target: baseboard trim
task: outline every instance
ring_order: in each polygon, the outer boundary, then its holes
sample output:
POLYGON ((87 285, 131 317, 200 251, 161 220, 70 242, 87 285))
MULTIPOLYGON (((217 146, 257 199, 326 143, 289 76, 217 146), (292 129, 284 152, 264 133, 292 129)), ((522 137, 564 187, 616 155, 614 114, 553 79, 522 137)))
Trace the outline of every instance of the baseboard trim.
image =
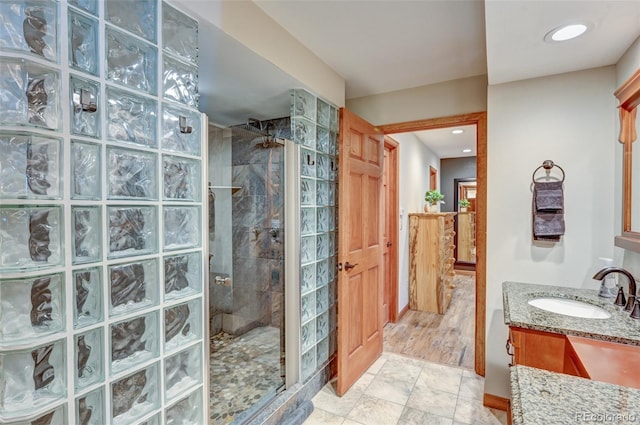
POLYGON ((399 320, 408 312, 409 308, 409 304, 408 304, 398 313, 397 320, 397 321, 401 321, 399 320))
POLYGON ((509 409, 510 400, 506 398, 486 393, 484 393, 483 398, 483 405, 486 407, 504 411, 508 411, 509 409))

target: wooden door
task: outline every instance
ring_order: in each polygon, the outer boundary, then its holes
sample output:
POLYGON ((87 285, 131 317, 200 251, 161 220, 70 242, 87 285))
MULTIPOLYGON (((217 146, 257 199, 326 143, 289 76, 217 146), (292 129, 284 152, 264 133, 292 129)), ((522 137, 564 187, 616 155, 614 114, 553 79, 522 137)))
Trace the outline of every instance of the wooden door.
POLYGON ((337 393, 342 396, 353 384, 374 362, 381 355, 382 349, 383 249, 383 223, 381 218, 382 198, 382 178, 384 143, 382 133, 372 125, 342 107, 340 114, 339 208, 338 291, 338 368, 337 393))
POLYGON ((398 290, 398 201, 398 143, 389 136, 385 136, 384 141, 383 186, 383 206, 382 215, 384 224, 383 243, 384 282, 383 303, 383 326, 390 322, 396 322, 398 314, 397 296, 398 290))

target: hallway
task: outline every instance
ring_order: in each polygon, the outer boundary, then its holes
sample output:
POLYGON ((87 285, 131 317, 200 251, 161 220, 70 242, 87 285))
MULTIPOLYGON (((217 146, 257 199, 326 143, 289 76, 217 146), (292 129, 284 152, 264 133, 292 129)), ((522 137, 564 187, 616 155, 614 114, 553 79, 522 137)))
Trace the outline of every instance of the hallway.
POLYGON ((314 411, 304 424, 309 425, 500 425, 507 423, 506 412, 485 408, 482 404, 484 380, 471 371, 405 357, 394 353, 384 352, 381 356, 341 399, 337 396, 331 381, 313 398, 314 411))

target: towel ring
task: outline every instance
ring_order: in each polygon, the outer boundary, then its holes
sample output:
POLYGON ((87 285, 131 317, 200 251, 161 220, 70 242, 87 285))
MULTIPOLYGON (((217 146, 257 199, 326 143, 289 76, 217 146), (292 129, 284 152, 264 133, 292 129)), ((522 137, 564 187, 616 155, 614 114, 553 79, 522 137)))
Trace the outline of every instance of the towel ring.
POLYGON ((545 160, 542 165, 536 168, 533 173, 532 178, 532 180, 535 184, 535 176, 536 172, 542 168, 543 168, 548 171, 555 167, 559 168, 562 173, 562 180, 560 181, 564 182, 565 178, 565 173, 563 169, 563 168, 556 164, 551 160, 545 160))

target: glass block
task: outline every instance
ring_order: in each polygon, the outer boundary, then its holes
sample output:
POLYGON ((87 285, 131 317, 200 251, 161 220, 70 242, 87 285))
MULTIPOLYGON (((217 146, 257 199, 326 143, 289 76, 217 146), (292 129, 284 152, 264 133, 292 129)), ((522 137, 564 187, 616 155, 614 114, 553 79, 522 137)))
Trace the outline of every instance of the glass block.
POLYGON ((316 356, 315 347, 313 347, 308 351, 303 354, 301 360, 301 367, 303 381, 307 379, 315 372, 316 368, 316 356))
POLYGON ((65 405, 62 405, 57 408, 49 412, 44 413, 39 415, 35 418, 24 421, 25 420, 17 420, 17 422, 3 422, 3 424, 12 425, 67 425, 70 423, 67 417, 66 412, 65 405))
POLYGON ((101 191, 101 146, 97 144, 83 142, 76 140, 71 140, 71 178, 70 187, 72 199, 80 199, 99 200, 102 198, 101 191))
POLYGON ((329 151, 330 155, 337 156, 338 152, 338 137, 337 133, 333 132, 329 132, 329 151))
POLYGON ((21 125, 41 127, 56 130, 60 129, 61 114, 60 105, 60 79, 58 71, 50 68, 44 67, 27 60, 3 58, 0 62, 0 107, 0 124, 11 125, 21 125))
POLYGON ((328 196, 328 182, 324 181, 318 181, 316 185, 316 201, 317 205, 325 206, 329 205, 328 196))
POLYGON ((328 282, 332 282, 335 279, 336 275, 337 264, 336 257, 332 256, 330 256, 327 260, 327 278, 328 282))
POLYGON ((326 310, 317 316, 316 321, 316 341, 320 341, 328 336, 329 332, 329 314, 326 310))
POLYGON ((6 132, 0 131, 0 198, 57 199, 62 198, 62 172, 63 168, 62 155, 62 139, 46 137, 35 134, 16 132, 6 132))
POLYGON ((165 351, 178 349, 189 342, 199 340, 202 336, 202 332, 203 322, 200 299, 196 299, 191 301, 168 308, 164 309, 164 331, 165 351))
POLYGON ((323 127, 318 126, 317 131, 316 149, 321 152, 326 153, 330 153, 330 144, 329 133, 327 129, 323 127))
POLYGON ((303 352, 307 350, 312 347, 315 343, 316 339, 315 340, 316 332, 316 324, 315 320, 312 320, 302 325, 301 336, 301 348, 303 352))
POLYGON ((147 260, 109 266, 108 271, 110 303, 110 316, 116 316, 125 314, 158 304, 159 300, 159 275, 157 259, 147 260))
POLYGON ((19 341, 33 339, 65 330, 64 274, 57 274, 26 278, 4 279, 0 280, 0 346, 10 343, 14 344, 19 341))
POLYGON ((74 336, 74 364, 75 368, 74 375, 76 392, 93 384, 104 381, 104 358, 103 329, 102 327, 74 336))
POLYGON ((166 358, 164 363, 165 371, 165 396, 166 400, 172 400, 198 385, 202 383, 202 349, 200 343, 185 350, 166 358))
POLYGON ((167 55, 164 55, 163 62, 163 95, 164 99, 172 100, 193 108, 198 108, 198 69, 196 66, 174 59, 167 55))
POLYGON ((105 18, 108 22, 148 40, 155 43, 156 39, 156 30, 158 19, 157 5, 160 3, 155 0, 138 0, 134 1, 128 0, 107 0, 105 3, 105 18))
POLYGON ((323 260, 318 262, 316 268, 316 289, 324 286, 328 283, 329 275, 329 264, 328 260, 323 260))
POLYGON ((334 330, 330 332, 329 337, 329 355, 333 356, 337 351, 337 335, 335 331, 336 330, 334 330))
POLYGON ((15 269, 52 267, 63 263, 64 257, 62 249, 63 221, 63 214, 62 207, 56 206, 45 207, 27 206, 23 207, 17 206, 0 206, 0 235, 0 271, 15 269))
POLYGON ((72 275, 73 294, 75 302, 73 303, 74 313, 74 328, 81 328, 101 321, 103 317, 102 310, 103 305, 102 300, 102 271, 101 267, 94 267, 85 269, 73 270, 72 275))
POLYGON ((301 242, 301 260, 302 264, 311 262, 315 260, 316 256, 316 240, 315 236, 310 236, 306 237, 302 237, 301 242))
POLYGON ((99 24, 98 20, 86 16, 75 12, 69 9, 68 13, 69 51, 69 66, 74 69, 88 73, 97 76, 99 73, 99 24))
POLYGON ((335 133, 338 132, 339 126, 339 111, 336 107, 332 106, 330 108, 330 130, 335 133))
POLYGON ((200 114, 197 112, 170 106, 163 105, 162 116, 162 146, 163 150, 183 153, 199 156, 201 151, 200 128, 200 114))
POLYGON ((301 205, 315 205, 316 197, 316 184, 315 180, 308 179, 302 178, 301 181, 301 191, 300 195, 301 201, 301 205))
POLYGON ((316 117, 316 97, 312 94, 302 89, 293 89, 292 92, 293 99, 292 104, 293 105, 292 116, 297 117, 305 117, 310 120, 315 121, 316 117))
POLYGON ((301 235, 307 235, 311 234, 316 233, 316 208, 301 208, 301 235))
POLYGON ((330 123, 330 105, 322 100, 317 98, 317 117, 316 121, 319 125, 329 129, 330 123))
POLYGON ((75 401, 76 424, 87 425, 103 425, 107 423, 105 412, 104 390, 102 387, 77 398, 75 401))
POLYGON ((300 162, 301 160, 301 175, 311 177, 315 177, 316 173, 316 156, 315 152, 305 149, 301 149, 300 162))
POLYGON ((126 199, 130 198, 147 199, 157 199, 158 186, 156 154, 147 152, 111 147, 107 147, 107 195, 108 199, 126 199))
POLYGON ((70 78, 70 88, 71 134, 100 138, 101 133, 100 112, 97 105, 101 105, 100 96, 100 83, 77 77, 72 75, 70 78))
POLYGON ((329 213, 329 209, 327 208, 317 208, 317 232, 324 232, 328 231, 329 223, 329 219, 328 215, 329 213))
POLYGON ((320 259, 329 258, 329 249, 328 251, 329 243, 329 237, 327 233, 323 233, 325 234, 320 234, 316 236, 316 258, 320 259))
POLYGON ((330 231, 334 231, 335 229, 335 225, 336 215, 335 208, 328 208, 328 230, 330 231))
POLYGON ((328 296, 329 306, 330 306, 334 305, 336 301, 335 286, 335 281, 330 281, 327 286, 328 288, 328 296))
POLYGON ((338 165, 338 161, 336 157, 330 156, 329 159, 329 180, 333 181, 337 180, 338 165))
POLYGON ((164 288, 165 300, 178 299, 201 292, 202 288, 201 267, 201 253, 186 254, 170 256, 164 258, 164 288))
POLYGON ((172 7, 166 3, 162 4, 162 23, 163 47, 166 51, 176 55, 189 62, 197 64, 198 60, 198 22, 172 7))
POLYGON ((98 0, 68 0, 68 3, 71 5, 79 8, 96 16, 98 15, 98 0))
POLYGON ((108 86, 106 91, 107 103, 107 120, 106 127, 107 137, 111 140, 133 143, 153 147, 157 146, 156 139, 157 105, 154 100, 137 96, 125 91, 108 86))
POLYGON ((329 325, 330 333, 334 333, 337 328, 337 310, 336 305, 334 305, 330 307, 329 312, 329 325))
POLYGON ((202 424, 202 418, 203 414, 202 409, 203 404, 201 390, 197 390, 184 399, 167 408, 166 412, 165 421, 165 425, 198 425, 202 424))
POLYGON ((3 0, 0 4, 0 49, 21 52, 28 52, 54 62, 58 62, 58 3, 51 1, 19 1, 3 0))
POLYGON ((336 184, 332 182, 328 182, 328 203, 330 206, 334 206, 335 204, 336 190, 336 184))
MULTIPOLYGON (((118 84, 154 95, 157 91, 157 75, 158 53, 156 47, 107 26, 106 31, 106 79, 118 84)), ((142 2, 142 0, 133 2, 127 0, 123 3, 134 5, 142 2)), ((110 4, 115 0, 109 0, 106 4, 110 4)))
POLYGON ((128 425, 159 407, 160 403, 160 377, 159 364, 155 363, 145 369, 135 372, 112 383, 110 392, 111 402, 112 425, 128 425))
POLYGON ((33 411, 64 399, 66 395, 65 347, 64 340, 60 340, 40 346, 23 350, 9 351, 0 351, 0 375, 3 379, 3 389, 11 389, 0 393, 0 413, 5 419, 21 415, 31 414, 33 411))
POLYGON ((164 199, 173 200, 199 201, 201 198, 201 170, 200 161, 185 158, 163 155, 163 189, 164 199))
POLYGON ((337 254, 337 246, 335 240, 335 232, 329 232, 328 235, 328 253, 330 256, 336 254, 337 254))
POLYGON ((147 206, 127 207, 129 206, 110 206, 108 210, 109 234, 109 258, 114 258, 126 256, 139 255, 153 253, 157 251, 157 238, 158 228, 157 215, 155 207, 147 206))
POLYGON ((316 145, 316 125, 312 122, 304 118, 292 118, 293 138, 294 142, 310 148, 311 149, 315 149, 316 145))
POLYGON ((316 159, 316 174, 317 178, 327 180, 329 179, 329 157, 321 154, 317 154, 316 159))
POLYGON ((316 264, 309 264, 301 267, 301 293, 304 294, 315 289, 316 283, 316 264))
POLYGON ((328 286, 323 286, 316 291, 316 313, 319 314, 327 311, 329 306, 328 295, 328 286))
POLYGON ((102 259, 102 230, 101 207, 72 207, 71 212, 73 238, 72 239, 72 260, 73 264, 80 264, 99 261, 102 259))
POLYGON ((317 364, 320 365, 324 364, 328 359, 329 355, 329 342, 328 338, 325 338, 319 342, 316 347, 317 359, 317 364))
POLYGON ((161 425, 161 413, 157 413, 151 417, 137 423, 134 425, 161 425))
POLYGON ((164 250, 172 250, 200 246, 201 233, 200 214, 200 207, 163 207, 164 220, 163 224, 164 228, 164 250))
POLYGON ((147 314, 115 323, 110 326, 110 369, 112 375, 131 368, 146 361, 159 356, 159 329, 158 316, 157 312, 152 312, 147 314))
POLYGON ((314 318, 316 314, 316 309, 315 292, 311 292, 302 296, 301 303, 301 320, 303 323, 308 321, 314 318))

